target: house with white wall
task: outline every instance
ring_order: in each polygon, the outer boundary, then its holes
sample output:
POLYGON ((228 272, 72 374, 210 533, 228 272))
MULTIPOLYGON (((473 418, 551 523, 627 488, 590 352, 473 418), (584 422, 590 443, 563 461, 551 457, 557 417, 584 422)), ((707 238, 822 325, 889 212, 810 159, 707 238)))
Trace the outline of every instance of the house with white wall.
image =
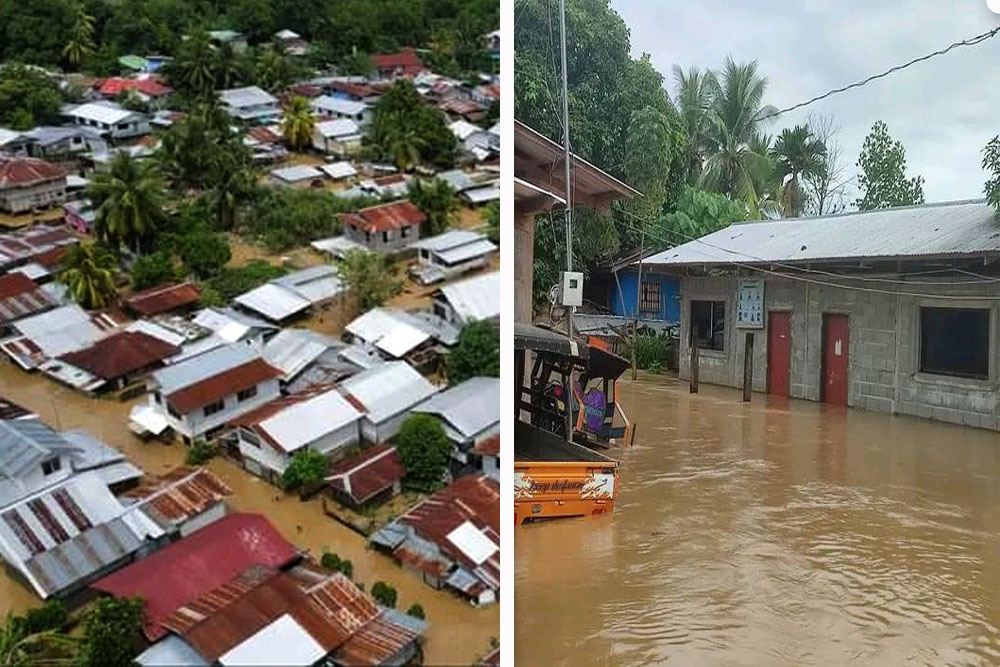
POLYGON ((230 424, 234 427, 232 435, 246 470, 275 484, 280 484, 283 473, 297 452, 312 449, 334 460, 343 457, 359 442, 362 413, 334 388, 328 387, 280 397, 238 418, 230 424))
POLYGON ((350 119, 359 125, 363 125, 370 121, 372 113, 371 107, 362 101, 349 100, 342 97, 324 95, 312 100, 312 107, 317 116, 327 119, 350 119))
POLYGON ((373 443, 383 442, 394 436, 412 409, 436 393, 437 388, 404 361, 394 361, 385 363, 366 370, 344 381, 340 386, 345 398, 365 413, 361 422, 361 432, 364 439, 373 443))
POLYGON ((165 368, 153 374, 147 384, 150 391, 149 402, 143 411, 133 410, 132 419, 165 424, 186 442, 213 435, 230 422, 280 396, 279 380, 282 373, 263 359, 258 349, 241 343, 220 346, 165 368))
POLYGON ((103 136, 113 139, 126 139, 135 137, 144 136, 150 133, 150 117, 146 114, 129 110, 113 102, 100 101, 65 107, 61 114, 76 126, 96 129, 103 136))

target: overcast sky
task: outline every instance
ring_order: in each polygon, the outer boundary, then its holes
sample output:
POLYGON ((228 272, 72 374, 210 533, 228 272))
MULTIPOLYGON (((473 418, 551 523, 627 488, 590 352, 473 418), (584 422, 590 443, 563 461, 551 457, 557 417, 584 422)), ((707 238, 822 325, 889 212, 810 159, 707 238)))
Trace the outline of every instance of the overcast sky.
MULTIPOLYGON (((610 0, 630 28, 633 54, 649 53, 673 97, 672 65, 720 67, 728 53, 737 61, 757 59, 760 71, 769 81, 765 102, 783 108, 999 26, 1000 16, 988 11, 985 0, 809 0, 776 2, 757 0, 610 0)), ((1000 129, 1000 34, 978 46, 962 47, 898 73, 777 118, 767 130, 772 134, 806 119, 808 112, 833 115, 841 128, 840 141, 850 174, 856 173, 855 165, 865 135, 878 118, 887 122, 891 135, 906 147, 908 175, 923 174, 927 202, 980 197, 985 176, 980 166, 982 148, 1000 129)))

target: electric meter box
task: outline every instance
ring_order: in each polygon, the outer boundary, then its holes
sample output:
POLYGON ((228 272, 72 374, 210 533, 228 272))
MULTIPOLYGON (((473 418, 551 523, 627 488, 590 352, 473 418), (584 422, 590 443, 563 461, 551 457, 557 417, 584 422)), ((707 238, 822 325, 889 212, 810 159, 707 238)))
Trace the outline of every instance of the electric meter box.
POLYGON ((567 272, 562 273, 561 305, 568 307, 577 307, 582 306, 583 300, 583 273, 579 272, 567 272))

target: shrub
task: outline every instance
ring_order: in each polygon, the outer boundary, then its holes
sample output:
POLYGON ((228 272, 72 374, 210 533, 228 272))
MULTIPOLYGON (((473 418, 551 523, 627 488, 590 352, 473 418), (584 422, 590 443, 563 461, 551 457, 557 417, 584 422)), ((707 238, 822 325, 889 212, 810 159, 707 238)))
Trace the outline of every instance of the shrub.
POLYGON ((348 559, 341 560, 337 569, 339 571, 345 576, 350 579, 353 577, 353 566, 352 562, 348 559))
MULTIPOLYGON (((671 339, 667 333, 658 333, 640 329, 635 339, 636 363, 637 367, 655 372, 659 372, 667 365, 672 345, 671 339)), ((622 354, 630 360, 632 350, 628 347, 622 354)))
POLYGON ((329 570, 334 571, 339 569, 340 559, 336 554, 329 552, 324 552, 321 558, 320 562, 323 567, 329 570))
POLYGON ((194 441, 190 447, 186 456, 186 464, 192 466, 199 466, 207 462, 216 456, 218 452, 218 447, 214 444, 200 439, 194 441))
POLYGON ((29 633, 35 633, 53 630, 58 630, 66 626, 68 619, 68 613, 64 604, 58 600, 49 600, 44 603, 42 607, 28 610, 25 615, 27 625, 29 633))
POLYGON ((199 231, 184 237, 180 244, 180 254, 188 271, 201 278, 206 278, 217 274, 221 268, 227 264, 232 256, 227 236, 223 234, 209 231, 199 231))
POLYGON ((386 256, 362 250, 356 249, 347 252, 337 264, 339 275, 354 297, 359 311, 364 312, 381 305, 402 290, 402 284, 397 278, 389 260, 386 256))
POLYGON ((281 252, 317 239, 335 235, 341 231, 338 215, 377 203, 377 199, 370 197, 343 198, 327 191, 266 188, 257 199, 250 214, 243 216, 239 224, 239 232, 245 237, 261 243, 271 252, 281 252))
POLYGON ((400 459, 406 471, 406 482, 409 487, 424 491, 432 491, 440 483, 449 463, 452 447, 441 423, 436 417, 428 414, 414 413, 407 417, 394 439, 400 459))
POLYGON ((395 608, 397 597, 397 592, 394 587, 382 581, 378 581, 372 586, 371 593, 376 602, 383 606, 390 608, 395 608))
POLYGON ((500 371, 500 352, 499 329, 495 323, 488 321, 481 321, 466 325, 460 333, 456 347, 447 360, 447 370, 449 385, 457 384, 469 378, 478 376, 499 377, 500 371))
POLYGON ((415 603, 408 609, 406 613, 411 616, 423 620, 427 619, 424 610, 421 605, 415 603))
POLYGON ((141 256, 136 259, 132 267, 131 276, 133 287, 137 292, 171 282, 176 279, 176 271, 173 260, 167 252, 161 250, 148 255, 141 256))
POLYGON ((312 449, 305 449, 295 454, 283 475, 283 487, 288 491, 299 489, 307 490, 324 481, 330 463, 326 456, 312 449))
POLYGON ((205 285, 217 295, 222 302, 228 302, 240 294, 255 288, 275 278, 285 275, 288 271, 283 267, 271 265, 266 260, 252 260, 242 267, 224 267, 213 277, 205 281, 205 285))

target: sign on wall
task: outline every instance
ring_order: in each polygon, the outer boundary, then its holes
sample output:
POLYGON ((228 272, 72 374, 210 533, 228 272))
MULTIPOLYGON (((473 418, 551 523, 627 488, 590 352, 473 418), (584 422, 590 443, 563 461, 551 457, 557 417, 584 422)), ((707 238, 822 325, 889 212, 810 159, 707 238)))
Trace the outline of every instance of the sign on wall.
POLYGON ((741 279, 738 286, 736 326, 740 328, 764 328, 764 279, 741 279))

